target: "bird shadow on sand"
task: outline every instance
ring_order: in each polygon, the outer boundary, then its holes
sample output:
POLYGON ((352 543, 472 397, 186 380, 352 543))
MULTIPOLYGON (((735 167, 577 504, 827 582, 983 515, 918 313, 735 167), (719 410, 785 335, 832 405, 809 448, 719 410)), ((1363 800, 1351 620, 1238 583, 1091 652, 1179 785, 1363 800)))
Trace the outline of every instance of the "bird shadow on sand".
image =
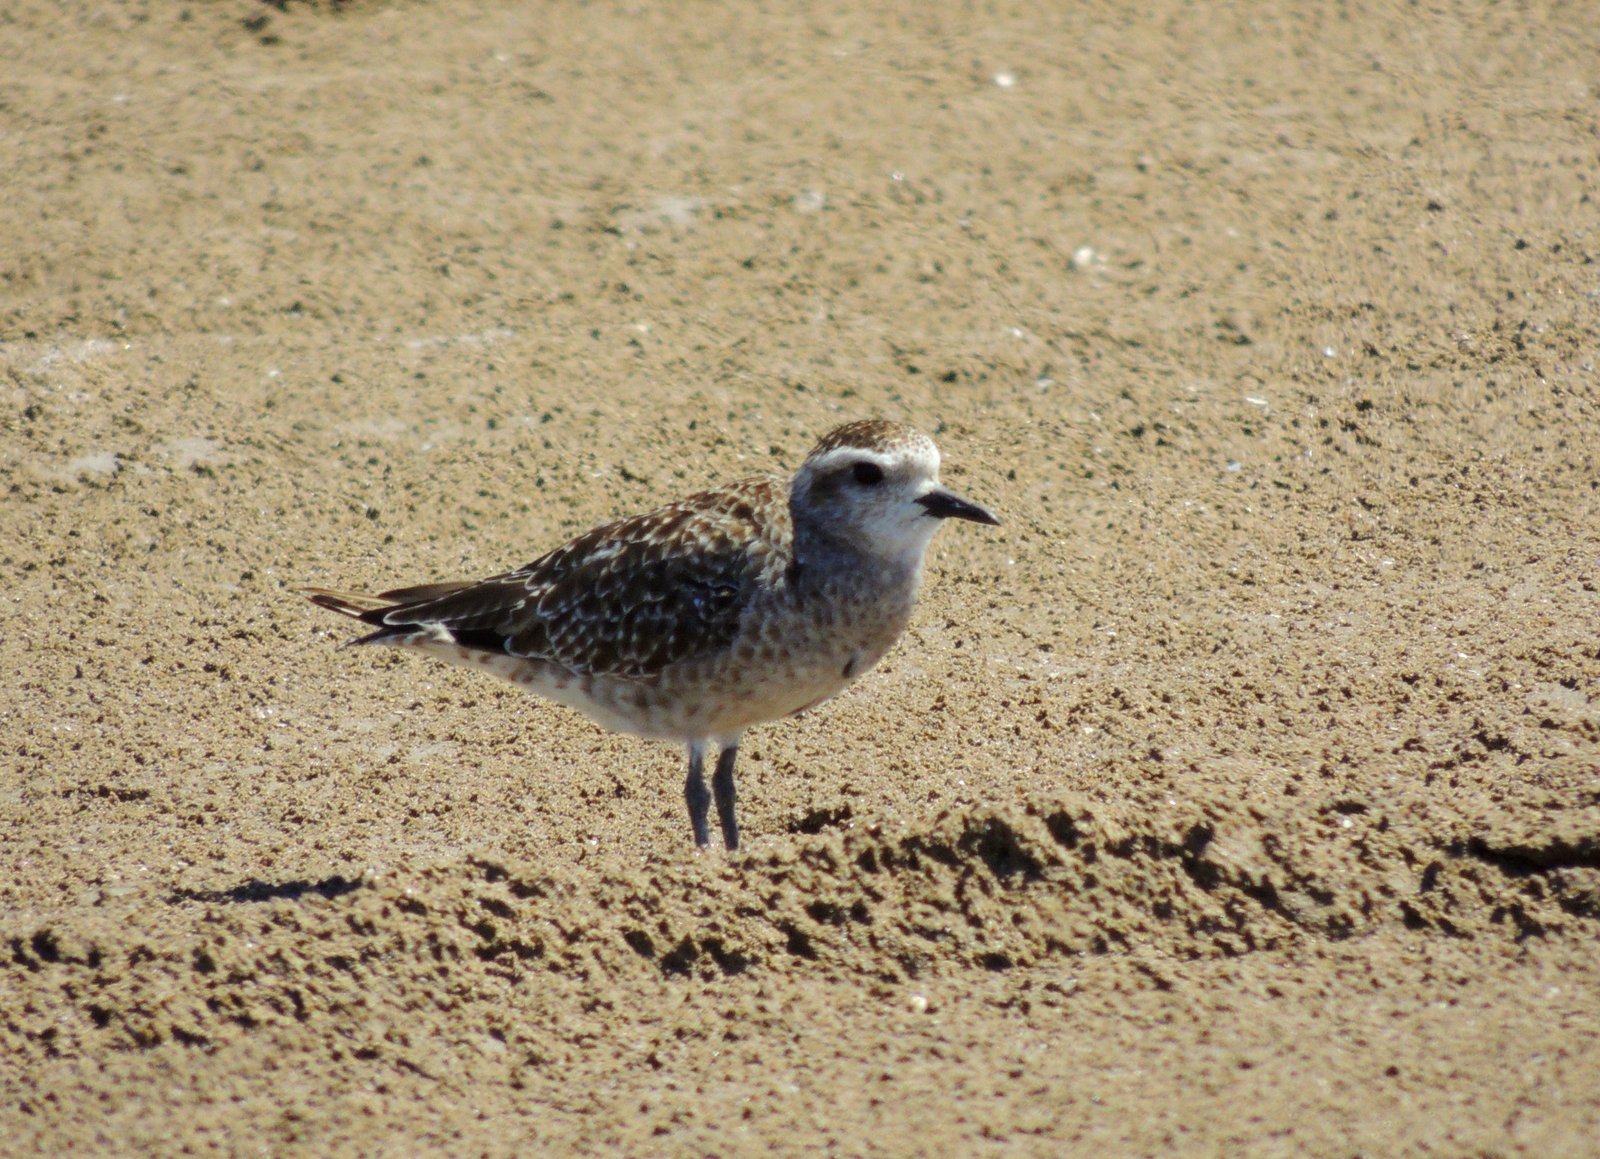
POLYGON ((276 883, 253 878, 230 888, 214 890, 176 889, 166 899, 169 903, 200 902, 213 904, 224 903, 259 903, 283 899, 298 900, 308 894, 315 894, 330 899, 350 893, 362 887, 363 881, 335 874, 318 881, 302 879, 276 883))

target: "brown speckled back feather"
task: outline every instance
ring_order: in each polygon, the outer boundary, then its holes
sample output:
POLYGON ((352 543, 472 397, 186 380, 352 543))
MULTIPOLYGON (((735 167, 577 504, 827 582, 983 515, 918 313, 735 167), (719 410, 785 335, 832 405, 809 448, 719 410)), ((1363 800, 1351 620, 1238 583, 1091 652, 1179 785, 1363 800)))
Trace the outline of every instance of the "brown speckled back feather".
POLYGON ((519 569, 474 583, 429 585, 383 593, 381 607, 359 609, 359 618, 380 628, 360 643, 379 643, 423 632, 444 634, 463 647, 556 663, 576 674, 646 678, 679 661, 727 647, 735 637, 753 587, 781 585, 791 554, 786 481, 762 476, 689 497, 650 512, 598 527, 519 569))

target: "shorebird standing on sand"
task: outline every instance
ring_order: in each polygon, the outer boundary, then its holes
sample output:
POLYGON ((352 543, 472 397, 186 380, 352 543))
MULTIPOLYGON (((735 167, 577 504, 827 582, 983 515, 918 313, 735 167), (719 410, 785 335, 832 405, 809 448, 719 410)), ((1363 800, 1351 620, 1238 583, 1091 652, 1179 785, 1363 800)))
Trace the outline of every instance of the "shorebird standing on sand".
POLYGON ((940 452, 930 438, 903 424, 869 419, 841 426, 819 441, 791 481, 773 475, 750 478, 596 528, 517 570, 474 582, 436 583, 367 595, 312 588, 305 592, 314 603, 370 624, 377 630, 352 642, 408 648, 494 674, 574 709, 612 730, 688 743, 686 795, 695 843, 709 845, 708 811, 714 796, 725 846, 737 849, 734 770, 740 736, 752 725, 797 714, 839 693, 879 661, 902 633, 912 612, 930 539, 946 517, 997 525, 993 513, 939 485, 940 452), (719 748, 709 793, 702 773, 708 745, 719 748))

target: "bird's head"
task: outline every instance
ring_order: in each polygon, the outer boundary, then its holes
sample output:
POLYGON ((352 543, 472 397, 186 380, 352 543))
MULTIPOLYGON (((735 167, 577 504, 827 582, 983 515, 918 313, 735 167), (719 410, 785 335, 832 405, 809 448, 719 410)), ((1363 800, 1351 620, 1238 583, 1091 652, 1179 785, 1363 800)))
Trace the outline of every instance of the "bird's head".
POLYGON ((939 482, 940 453, 931 439, 908 425, 882 420, 865 420, 838 427, 817 443, 794 478, 790 504, 797 534, 845 543, 856 550, 887 561, 918 564, 934 532, 945 519, 956 518, 997 526, 1000 521, 987 509, 943 487, 939 482))

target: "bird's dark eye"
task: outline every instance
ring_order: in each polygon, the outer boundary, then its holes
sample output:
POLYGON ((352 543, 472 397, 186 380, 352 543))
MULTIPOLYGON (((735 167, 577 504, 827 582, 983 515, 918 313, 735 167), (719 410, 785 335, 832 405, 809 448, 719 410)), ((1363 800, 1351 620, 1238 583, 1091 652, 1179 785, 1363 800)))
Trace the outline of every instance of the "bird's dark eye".
POLYGON ((853 477, 856 483, 863 486, 874 486, 882 482, 884 478, 884 473, 881 467, 875 463, 868 461, 863 461, 853 464, 853 477))

